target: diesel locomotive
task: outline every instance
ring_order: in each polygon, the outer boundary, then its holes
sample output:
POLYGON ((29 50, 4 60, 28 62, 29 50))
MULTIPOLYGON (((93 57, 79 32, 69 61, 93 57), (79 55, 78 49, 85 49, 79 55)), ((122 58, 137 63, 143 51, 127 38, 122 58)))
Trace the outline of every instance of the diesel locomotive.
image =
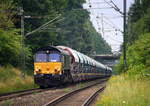
POLYGON ((39 48, 36 52, 34 56, 34 80, 36 84, 43 88, 46 87, 53 86, 66 83, 78 82, 88 80, 94 79, 98 78, 111 76, 112 72, 112 69, 106 66, 87 56, 77 51, 65 46, 44 46, 46 47, 39 48))

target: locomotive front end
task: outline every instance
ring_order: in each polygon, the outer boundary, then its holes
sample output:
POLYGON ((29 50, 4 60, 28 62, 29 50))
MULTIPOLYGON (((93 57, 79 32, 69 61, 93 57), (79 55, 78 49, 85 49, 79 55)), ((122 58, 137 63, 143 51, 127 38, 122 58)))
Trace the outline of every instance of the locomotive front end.
POLYGON ((62 68, 61 55, 60 51, 54 48, 49 48, 47 49, 46 48, 38 50, 34 56, 34 77, 35 83, 39 85, 41 87, 46 87, 56 85, 60 83, 62 78, 62 68))

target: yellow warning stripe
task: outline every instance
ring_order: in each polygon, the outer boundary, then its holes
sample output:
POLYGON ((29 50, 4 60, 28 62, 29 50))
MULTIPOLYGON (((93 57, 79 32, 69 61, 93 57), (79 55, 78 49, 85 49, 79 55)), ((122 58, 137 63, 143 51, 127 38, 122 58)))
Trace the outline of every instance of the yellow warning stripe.
POLYGON ((106 74, 98 73, 80 73, 78 74, 71 74, 74 76, 78 75, 76 76, 81 76, 94 75, 104 75, 106 74))

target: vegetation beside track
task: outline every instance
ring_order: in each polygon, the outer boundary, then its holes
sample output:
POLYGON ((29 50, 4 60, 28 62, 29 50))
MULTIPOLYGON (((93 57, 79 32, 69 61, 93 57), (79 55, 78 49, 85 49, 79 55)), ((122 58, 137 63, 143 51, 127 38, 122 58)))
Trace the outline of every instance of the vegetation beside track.
POLYGON ((97 106, 140 106, 150 106, 150 97, 149 99, 150 92, 149 87, 150 89, 150 77, 149 79, 150 71, 150 60, 149 62, 150 54, 150 33, 145 33, 147 34, 141 35, 140 39, 136 40, 135 43, 129 46, 127 52, 127 60, 128 66, 125 71, 123 68, 123 57, 120 58, 120 61, 114 69, 115 73, 120 75, 113 76, 110 80, 102 96, 99 97, 97 102, 96 105, 97 106))
POLYGON ((150 73, 150 33, 147 33, 143 35, 139 38, 141 39, 136 40, 135 43, 128 47, 127 54, 127 60, 128 66, 126 70, 123 69, 123 55, 120 59, 120 60, 119 64, 116 67, 116 73, 121 74, 119 73, 125 72, 131 77, 135 77, 139 79, 143 79, 147 77, 149 77, 150 73))
POLYGON ((129 10, 128 22, 127 27, 128 25, 128 33, 126 37, 127 43, 127 49, 126 53, 127 57, 127 67, 124 71, 123 60, 123 55, 120 59, 120 61, 118 65, 117 66, 117 73, 127 72, 130 76, 135 77, 139 76, 138 77, 138 79, 140 79, 148 76, 149 78, 150 72, 150 20, 149 22, 150 16, 150 5, 147 4, 150 4, 150 0, 136 0, 131 6, 129 10))
POLYGON ((149 87, 150 89, 150 80, 147 79, 141 80, 134 79, 127 75, 127 74, 123 74, 121 75, 113 76, 109 81, 107 86, 104 92, 100 97, 99 95, 97 102, 96 101, 96 106, 150 106, 150 97, 149 99, 150 92, 149 87))
POLYGON ((106 89, 103 94, 99 99, 96 104, 98 106, 146 106, 150 106, 150 97, 149 99, 150 92, 149 88, 150 88, 150 41, 150 20, 149 22, 150 16, 150 4, 149 6, 150 2, 149 0, 136 0, 132 5, 130 8, 129 13, 130 14, 128 18, 128 33, 126 37, 127 42, 127 53, 126 51, 127 59, 127 65, 126 69, 124 69, 123 60, 123 56, 121 56, 119 63, 116 65, 115 70, 115 74, 119 74, 121 75, 114 76, 111 78, 106 89))
POLYGON ((21 71, 18 69, 14 68, 11 66, 7 66, 5 67, 0 67, 0 77, 1 75, 0 80, 0 94, 4 93, 13 92, 21 90, 32 89, 30 88, 35 88, 38 87, 34 84, 32 76, 28 75, 27 75, 23 78, 21 74, 21 71))

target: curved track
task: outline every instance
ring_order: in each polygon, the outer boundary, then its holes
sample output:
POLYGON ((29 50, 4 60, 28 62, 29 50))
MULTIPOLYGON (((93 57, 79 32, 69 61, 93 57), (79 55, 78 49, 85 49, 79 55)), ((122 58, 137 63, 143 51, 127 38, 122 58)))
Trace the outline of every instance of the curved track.
POLYGON ((84 106, 88 106, 91 102, 94 99, 91 99, 95 97, 93 96, 99 93, 97 92, 103 91, 105 87, 105 83, 104 82, 106 81, 100 81, 102 82, 98 82, 87 86, 76 90, 72 91, 57 98, 51 101, 50 102, 45 104, 44 106, 56 106, 54 105, 61 106, 82 106, 80 105, 84 106))
POLYGON ((89 106, 97 96, 99 93, 103 92, 106 87, 105 85, 104 87, 103 87, 99 89, 90 96, 82 105, 83 106, 89 106))

